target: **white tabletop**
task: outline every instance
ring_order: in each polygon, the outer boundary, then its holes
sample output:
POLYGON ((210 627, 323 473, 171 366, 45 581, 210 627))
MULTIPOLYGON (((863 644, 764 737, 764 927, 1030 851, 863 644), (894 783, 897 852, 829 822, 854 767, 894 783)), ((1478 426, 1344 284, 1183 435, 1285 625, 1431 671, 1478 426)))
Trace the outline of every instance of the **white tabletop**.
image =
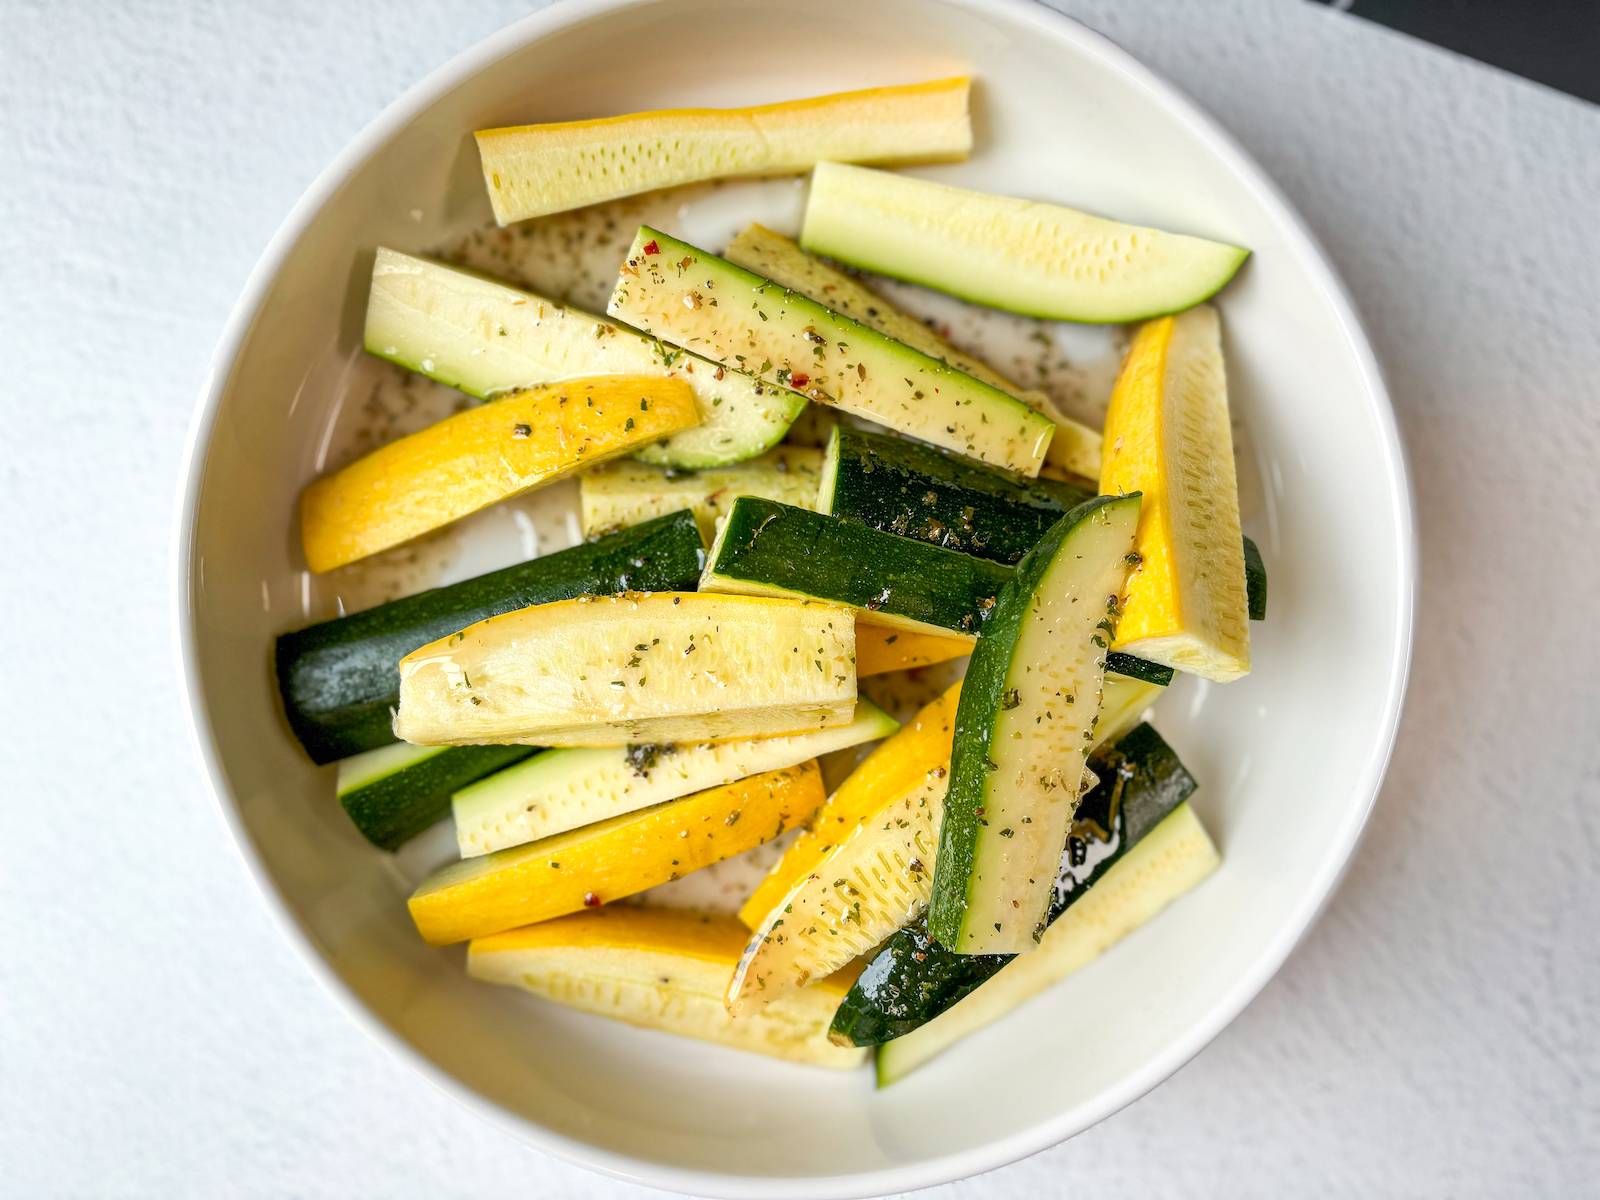
MULTIPOLYGON (((20 1196, 640 1196, 644 1192, 546 1159, 464 1112, 369 1040, 323 993, 272 925, 207 798, 182 725, 168 623, 168 536, 180 449, 213 343, 251 265, 300 191, 358 128, 435 65, 527 10, 515 0, 161 4, 48 7, 6 4, 0 39, 0 608, 8 645, 0 711, 0 1194, 20 1196)), ((1353 289, 1389 377, 1415 473, 1424 569, 1413 680, 1393 768, 1364 843, 1325 917, 1257 1001, 1195 1061, 1150 1096, 1067 1145, 944 1192, 962 1196, 1592 1195, 1600 1167, 1600 553, 1600 109, 1299 0, 1073 0, 1063 5, 1175 80, 1235 132, 1307 216, 1353 289)))

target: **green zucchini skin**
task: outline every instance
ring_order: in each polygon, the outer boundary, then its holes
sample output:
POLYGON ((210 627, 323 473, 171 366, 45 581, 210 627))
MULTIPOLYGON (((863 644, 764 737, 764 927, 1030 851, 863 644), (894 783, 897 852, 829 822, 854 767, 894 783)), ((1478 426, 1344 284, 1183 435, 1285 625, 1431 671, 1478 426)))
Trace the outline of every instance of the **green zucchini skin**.
POLYGON ((324 764, 394 742, 390 710, 399 703, 399 660, 415 649, 479 621, 520 608, 588 594, 613 594, 630 590, 694 590, 704 553, 694 516, 685 510, 648 521, 597 541, 280 636, 275 646, 276 671, 289 725, 315 763, 324 764))
POLYGON ((1107 673, 1119 674, 1131 678, 1165 687, 1170 685, 1175 675, 1174 668, 1161 665, 1118 651, 1110 651, 1107 655, 1105 669, 1107 673))
POLYGON ((1267 575, 1259 547, 1247 535, 1243 539, 1246 576, 1248 617, 1253 621, 1266 620, 1267 600, 1267 575))
MULTIPOLYGON (((1080 803, 1061 863, 1047 922, 1054 922, 1131 848, 1196 790, 1197 785, 1174 751, 1148 723, 1142 723, 1112 746, 1099 749, 1089 762, 1102 781, 1080 803)), ((830 1030, 832 1039, 859 1046, 877 1045, 905 1035, 948 1010, 999 971, 1014 954, 961 955, 949 950, 930 937, 924 917, 893 935, 865 969, 837 1011, 830 1030)))
MULTIPOLYGON (((994 742, 1003 713, 1017 706, 1008 700, 1007 684, 1015 660, 1027 658, 1021 641, 1036 606, 1036 596, 1071 541, 1093 533, 1090 522, 1108 517, 1127 503, 1139 504, 1139 492, 1125 496, 1097 496, 1062 517, 1021 562, 1000 597, 970 660, 956 717, 949 783, 928 912, 929 932, 949 946, 975 940, 972 890, 981 859, 993 850, 990 822, 998 819, 990 799, 990 777, 1008 769, 1004 747, 994 742)), ((1035 941, 1044 930, 1041 911, 1034 929, 1035 941)), ((1076 755, 1081 766, 1083 752, 1066 748, 1062 756, 1076 755)), ((987 952, 981 941, 965 953, 987 952)), ((1106 640, 1096 633, 1095 642, 1103 648, 1106 640)), ((1018 913, 1013 920, 1026 921, 1030 915, 1018 913)), ((1035 842, 1043 831, 1028 831, 1035 842)), ((1105 666, 1103 651, 1099 669, 1102 676, 1105 666)))
POLYGON ((338 800, 363 837, 382 849, 392 851, 450 813, 452 793, 533 755, 539 748, 519 745, 450 746, 423 761, 342 793, 338 800))
POLYGON ((836 427, 827 449, 818 510, 852 522, 1010 565, 1020 560, 1066 512, 1094 496, 1091 490, 1045 479, 1014 481, 1002 474, 914 441, 851 429, 841 424, 836 427))
POLYGON ((995 598, 1012 574, 1011 569, 990 561, 760 497, 740 496, 734 500, 702 581, 702 591, 720 581, 851 606, 945 630, 974 635, 994 606, 995 598))

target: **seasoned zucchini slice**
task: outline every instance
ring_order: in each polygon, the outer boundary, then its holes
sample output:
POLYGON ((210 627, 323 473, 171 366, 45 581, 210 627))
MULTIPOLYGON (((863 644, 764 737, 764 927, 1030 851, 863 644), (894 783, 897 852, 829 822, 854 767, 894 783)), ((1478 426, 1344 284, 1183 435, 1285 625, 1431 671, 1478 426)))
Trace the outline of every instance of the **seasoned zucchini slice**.
POLYGON ((1045 479, 1018 482, 980 466, 902 438, 869 433, 836 425, 827 447, 815 509, 855 523, 1003 563, 1014 564, 1035 545, 1060 517, 1092 496, 1092 490, 1045 479))
POLYGON ((1075 810, 1086 753, 1094 744, 1108 636, 1114 628, 1116 600, 1127 574, 1139 509, 1139 496, 1095 498, 1062 518, 1018 567, 978 640, 962 693, 929 921, 932 936, 959 953, 1016 953, 1033 949, 1043 932, 1056 868, 1075 810))
POLYGON ((832 517, 754 497, 737 497, 711 550, 700 584, 702 591, 794 598, 849 606, 875 625, 940 636, 974 636, 1011 573, 1002 565, 832 517))
MULTIPOLYGON (((451 800, 461 855, 466 858, 526 843, 766 771, 793 766, 810 759, 893 734, 898 724, 868 699, 858 698, 851 724, 787 736, 687 745, 646 745, 553 749, 457 791, 451 800)), ((492 749, 472 746, 462 752, 492 749)))
POLYGON ((365 350, 485 400, 531 386, 584 376, 617 375, 677 378, 693 389, 700 417, 697 425, 638 447, 634 457, 674 468, 697 469, 739 462, 761 454, 780 440, 804 407, 801 398, 662 343, 619 324, 472 272, 380 248, 374 268, 365 325, 365 350))
POLYGON ((802 250, 794 241, 754 223, 735 238, 724 256, 731 262, 847 316, 1018 399, 1050 418, 1057 427, 1046 454, 1046 465, 1087 479, 1099 479, 1101 459, 1101 433, 1060 414, 1046 393, 1026 389, 1002 376, 982 361, 955 348, 926 323, 902 311, 860 283, 856 278, 802 250))
POLYGON ((801 235, 802 247, 878 273, 933 287, 974 302, 1034 316, 1082 322, 1120 323, 1183 310, 1203 301, 1229 282, 1249 251, 1213 241, 1118 223, 1057 205, 971 191, 895 173, 830 162, 819 164, 814 173, 801 235))
POLYGON ((964 455, 1029 476, 1037 476, 1055 425, 1015 398, 807 298, 697 248, 648 227, 641 227, 607 309, 611 316, 733 368, 749 370, 763 380, 964 455))
POLYGON ((948 768, 941 764, 857 826, 781 899, 776 908, 758 925, 728 985, 727 1006, 733 1016, 757 1010, 772 1001, 836 971, 918 917, 926 907, 948 779, 948 768))

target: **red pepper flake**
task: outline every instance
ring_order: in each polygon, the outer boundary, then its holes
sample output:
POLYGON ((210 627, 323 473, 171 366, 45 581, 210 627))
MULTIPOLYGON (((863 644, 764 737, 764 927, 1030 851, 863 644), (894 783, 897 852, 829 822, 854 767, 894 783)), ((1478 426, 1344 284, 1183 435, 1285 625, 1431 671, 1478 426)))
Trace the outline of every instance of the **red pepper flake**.
POLYGON ((791 386, 796 388, 805 386, 809 381, 809 375, 801 373, 791 374, 790 381, 791 386))
POLYGON ((592 891, 585 893, 583 901, 585 907, 597 907, 601 905, 601 901, 598 895, 592 891))
POLYGON ((643 252, 648 255, 658 255, 660 251, 658 244, 655 240, 652 240, 643 247, 643 252))

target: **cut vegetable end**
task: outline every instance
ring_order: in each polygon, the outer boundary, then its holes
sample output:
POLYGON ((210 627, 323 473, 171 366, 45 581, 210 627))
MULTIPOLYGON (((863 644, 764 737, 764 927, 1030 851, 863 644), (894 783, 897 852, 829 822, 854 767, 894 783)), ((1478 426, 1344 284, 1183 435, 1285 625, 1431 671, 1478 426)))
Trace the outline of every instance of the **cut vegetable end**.
POLYGON ((1210 876, 1221 863, 1218 852, 1187 802, 1178 807, 1119 861, 1047 930, 1036 953, 1019 955, 954 1007, 911 1033, 881 1045, 877 1052, 877 1085, 883 1088, 901 1079, 971 1033, 995 1021, 1051 985, 1084 966, 1210 876))
POLYGON ((831 605, 705 593, 659 593, 580 598, 506 613, 424 647, 402 659, 397 734, 417 744, 524 742, 553 746, 690 743, 793 734, 850 724, 855 706, 854 623, 848 611, 831 605))
POLYGON ((463 859, 530 842, 771 770, 794 766, 810 759, 893 734, 898 724, 868 699, 857 698, 853 719, 848 725, 791 736, 678 746, 658 745, 552 750, 456 792, 452 799, 458 843, 463 859))
POLYGON ((302 545, 309 569, 323 573, 403 543, 493 503, 552 482, 579 469, 698 423, 699 417, 691 389, 677 380, 619 377, 581 380, 531 389, 451 417, 419 433, 398 440, 307 486, 300 499, 302 545))
POLYGON ((1230 280, 1249 253, 1235 246, 1110 221, 1060 206, 965 190, 903 175, 837 163, 821 163, 814 172, 801 237, 802 247, 874 272, 930 286, 974 302, 1033 316, 1082 322, 1121 323, 1186 309, 1210 297, 1230 280))
POLYGON ((963 690, 951 771, 952 779, 937 863, 929 928, 935 939, 963 954, 1019 953, 1033 949, 1044 927, 1056 867, 1076 805, 1079 780, 1098 717, 1107 632, 1114 627, 1116 598, 1126 577, 1139 508, 1136 496, 1096 498, 1063 517, 1022 563, 1003 591, 976 647, 963 690))
POLYGON ((1249 596, 1239 512, 1219 320, 1213 307, 1203 306, 1146 324, 1136 332, 1113 391, 1106 423, 1107 455, 1100 491, 1109 495, 1141 490, 1145 496, 1136 543, 1137 567, 1128 578, 1115 648, 1223 683, 1249 672, 1249 596))
POLYGON ((1046 464, 1095 480, 1100 474, 1100 433, 1062 415, 1045 394, 1021 387, 976 358, 959 351, 925 323, 900 310, 847 274, 803 251, 796 243, 755 223, 735 238, 724 255, 729 261, 873 329, 1025 403, 1054 422, 1057 427, 1046 454, 1046 464))
POLYGON ((1018 482, 996 472, 906 439, 859 431, 840 425, 829 436, 816 509, 854 523, 1009 565, 1018 562, 1064 514, 1094 495, 1095 490, 1043 479, 1018 482))
POLYGON ((905 86, 862 90, 751 108, 662 110, 594 120, 483 130, 475 134, 489 197, 500 225, 650 190, 715 178, 801 173, 822 160, 889 163, 959 161, 968 155, 973 141, 967 109, 969 79, 962 77, 905 86))
POLYGON ((434 946, 480 937, 570 913, 635 894, 768 841, 815 812, 824 800, 818 764, 813 760, 795 767, 772 771, 535 842, 448 865, 422 882, 408 903, 421 936, 434 946))
POLYGON ((339 802, 363 836, 382 849, 394 850, 450 813, 450 793, 531 755, 534 748, 513 746, 427 747, 398 743, 340 761, 336 791, 339 802))
POLYGON ((721 991, 743 945, 745 930, 733 918, 706 913, 625 906, 610 906, 475 941, 468 951, 468 974, 487 982, 520 987, 550 1001, 632 1024, 794 1061, 841 1069, 858 1067, 867 1052, 831 1044, 826 1030, 848 980, 824 980, 751 1018, 734 1022, 723 1009, 721 991))
POLYGON ((1006 393, 792 291, 650 227, 641 226, 608 307, 608 313, 640 329, 685 346, 731 367, 751 370, 766 384, 795 390, 811 400, 831 405, 964 455, 1031 476, 1037 475, 1055 427, 1048 419, 1006 393))

